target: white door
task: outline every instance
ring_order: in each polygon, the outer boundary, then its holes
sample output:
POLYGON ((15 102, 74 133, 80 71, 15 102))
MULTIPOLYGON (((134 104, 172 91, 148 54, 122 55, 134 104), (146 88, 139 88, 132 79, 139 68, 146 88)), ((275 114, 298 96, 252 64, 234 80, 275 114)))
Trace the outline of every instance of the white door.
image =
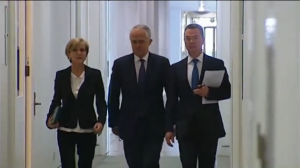
POLYGON ((70 24, 67 24, 70 19, 70 1, 61 1, 57 2, 43 1, 38 1, 33 3, 32 16, 33 16, 32 23, 32 45, 32 59, 33 99, 33 103, 37 103, 33 108, 33 138, 32 142, 33 154, 33 168, 39 168, 44 167, 55 168, 60 166, 60 159, 57 142, 56 130, 49 130, 45 124, 46 118, 54 91, 54 80, 56 71, 65 68, 70 65, 64 53, 66 43, 70 40, 70 24))
POLYGON ((0 85, 0 112, 1 110, 0 117, 1 121, 0 128, 0 167, 9 167, 8 164, 8 140, 9 140, 7 136, 3 136, 8 134, 8 128, 7 130, 8 122, 8 98, 7 100, 8 92, 8 86, 7 82, 8 78, 8 51, 7 34, 8 28, 7 30, 8 22, 8 1, 0 1, 0 55, 0 78, 1 76, 0 85))
POLYGON ((245 98, 247 110, 243 113, 248 115, 248 120, 244 124, 244 132, 243 137, 246 142, 243 146, 244 168, 253 168, 300 167, 299 155, 300 147, 300 129, 299 122, 300 118, 299 111, 299 93, 300 89, 299 78, 299 56, 300 52, 299 47, 300 43, 299 38, 299 9, 300 5, 299 1, 282 2, 270 1, 248 1, 244 3, 247 10, 245 18, 246 24, 245 36, 246 56, 251 68, 247 69, 250 71, 247 82, 249 84, 245 87, 247 95, 245 98))
POLYGON ((45 18, 45 13, 49 11, 42 7, 45 5, 49 5, 48 2, 34 2, 32 8, 32 30, 33 34, 28 34, 27 38, 31 38, 32 46, 32 57, 30 58, 31 62, 32 82, 32 115, 33 115, 32 128, 32 168, 47 167, 55 167, 54 163, 55 159, 56 137, 55 131, 51 131, 47 129, 45 124, 46 116, 51 99, 51 95, 53 90, 52 84, 53 86, 53 72, 49 68, 51 65, 51 61, 49 61, 49 51, 50 47, 49 42, 51 39, 49 28, 45 28, 49 26, 49 20, 45 18))
MULTIPOLYGON (((88 27, 87 39, 90 44, 90 48, 89 55, 87 59, 87 65, 94 68, 101 70, 102 75, 102 79, 104 84, 106 96, 107 99, 107 92, 108 72, 108 60, 107 62, 108 48, 107 42, 108 37, 107 32, 108 34, 108 2, 104 1, 86 1, 88 5, 84 6, 83 4, 81 11, 87 10, 88 14, 87 16, 89 21, 89 25, 82 24, 80 29, 87 29, 88 27)), ((95 151, 95 157, 105 155, 108 151, 108 133, 107 124, 105 124, 101 135, 97 137, 97 145, 95 151)))
POLYGON ((24 111, 25 107, 25 89, 24 91, 25 83, 24 66, 25 60, 24 47, 20 46, 23 40, 22 37, 22 30, 18 28, 19 20, 19 3, 16 1, 9 1, 8 3, 2 2, 2 8, 0 11, 4 13, 0 15, 0 16, 7 21, 6 26, 7 30, 5 38, 1 38, 4 48, 4 53, 2 57, 1 71, 1 75, 4 74, 4 80, 0 80, 8 84, 7 91, 3 91, 4 96, 5 95, 8 102, 8 107, 1 116, 7 114, 6 119, 9 122, 3 124, 7 126, 6 128, 8 132, 7 147, 8 153, 7 160, 9 167, 13 167, 18 168, 24 167, 25 163, 25 115, 24 111), (9 79, 5 79, 5 72, 8 72, 9 79))
POLYGON ((264 162, 261 167, 263 168, 286 167, 300 167, 300 160, 300 107, 299 103, 300 99, 299 95, 300 91, 299 74, 299 60, 300 51, 299 49, 300 43, 299 39, 300 19, 300 2, 298 1, 283 2, 279 1, 267 1, 268 3, 259 6, 266 10, 264 20, 264 45, 265 52, 263 57, 266 59, 265 66, 267 80, 261 83, 266 85, 265 108, 265 121, 258 120, 262 127, 261 133, 262 139, 265 145, 262 146, 262 160, 264 162), (285 89, 282 89, 283 84, 285 89))
MULTIPOLYGON (((231 7, 233 6, 232 2, 228 3, 224 1, 217 1, 217 18, 216 22, 214 26, 217 26, 216 35, 216 40, 210 40, 216 42, 216 51, 212 51, 211 53, 216 53, 216 57, 223 60, 229 74, 230 81, 233 88, 239 89, 240 81, 236 82, 235 78, 236 79, 240 78, 239 73, 235 73, 240 67, 235 65, 231 62, 234 56, 234 52, 229 49, 233 47, 233 37, 239 37, 242 33, 230 27, 234 24, 230 22, 235 17, 230 13, 232 12, 231 7)), ((233 157, 231 153, 233 146, 233 126, 232 128, 234 115, 233 111, 234 111, 235 107, 233 106, 239 103, 234 103, 234 98, 233 98, 235 90, 232 89, 231 99, 225 100, 219 102, 221 114, 226 132, 226 136, 220 139, 218 145, 217 155, 220 156, 233 157)), ((237 50, 240 50, 241 45, 241 40, 239 39, 235 42, 237 50)), ((210 38, 213 39, 214 32, 212 28, 206 28, 206 30, 210 30, 211 36, 210 38)), ((238 15, 242 14, 242 10, 238 10, 238 15)), ((242 22, 237 21, 236 24, 242 25, 242 22)), ((214 49, 213 44, 211 44, 211 49, 214 49)), ((238 97, 236 100, 240 101, 238 97)))

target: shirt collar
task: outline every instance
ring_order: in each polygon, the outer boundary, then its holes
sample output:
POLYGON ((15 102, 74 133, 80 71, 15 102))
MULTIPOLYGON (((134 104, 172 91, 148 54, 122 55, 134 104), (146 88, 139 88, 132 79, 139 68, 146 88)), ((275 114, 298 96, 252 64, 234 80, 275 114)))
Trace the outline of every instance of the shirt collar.
MULTIPOLYGON (((196 59, 200 60, 199 61, 199 62, 203 62, 203 51, 196 59)), ((187 61, 188 65, 194 58, 193 58, 190 56, 188 56, 188 63, 187 61)))
POLYGON ((81 75, 78 77, 74 74, 72 72, 71 75, 72 77, 81 78, 83 78, 85 74, 85 71, 83 71, 81 75))
POLYGON ((141 59, 145 60, 146 63, 148 61, 149 53, 149 51, 145 56, 141 58, 135 55, 134 56, 134 61, 137 62, 141 59))

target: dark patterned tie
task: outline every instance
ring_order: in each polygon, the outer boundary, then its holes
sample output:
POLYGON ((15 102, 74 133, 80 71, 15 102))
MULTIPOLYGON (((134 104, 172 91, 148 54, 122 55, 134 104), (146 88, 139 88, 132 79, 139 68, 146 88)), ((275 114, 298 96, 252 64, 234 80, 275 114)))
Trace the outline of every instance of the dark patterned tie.
POLYGON ((199 79, 200 81, 199 77, 199 75, 200 77, 198 68, 197 64, 199 61, 198 59, 194 59, 192 60, 194 64, 194 65, 192 73, 191 85, 192 89, 196 89, 197 88, 199 84, 199 79))
POLYGON ((140 59, 141 65, 139 71, 138 79, 138 83, 140 86, 144 86, 145 82, 146 72, 144 62, 145 64, 145 60, 144 59, 140 59))

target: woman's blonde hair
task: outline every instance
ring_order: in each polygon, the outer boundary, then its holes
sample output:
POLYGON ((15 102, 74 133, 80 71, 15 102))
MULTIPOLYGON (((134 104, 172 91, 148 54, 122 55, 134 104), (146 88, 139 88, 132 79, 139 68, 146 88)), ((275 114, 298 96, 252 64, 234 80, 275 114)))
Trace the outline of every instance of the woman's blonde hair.
POLYGON ((65 48, 65 54, 68 58, 68 54, 72 51, 78 47, 78 45, 83 44, 84 44, 85 48, 85 50, 88 56, 89 50, 89 45, 87 41, 86 41, 82 38, 72 38, 67 44, 65 48))

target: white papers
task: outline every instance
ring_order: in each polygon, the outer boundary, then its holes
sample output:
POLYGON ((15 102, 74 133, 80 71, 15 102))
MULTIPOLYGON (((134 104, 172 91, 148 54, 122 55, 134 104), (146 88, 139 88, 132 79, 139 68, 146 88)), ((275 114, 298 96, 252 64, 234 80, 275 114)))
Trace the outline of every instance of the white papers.
MULTIPOLYGON (((214 71, 205 71, 205 72, 202 84, 203 84, 210 87, 216 87, 216 88, 220 87, 221 83, 222 83, 225 72, 225 70, 216 70, 214 71)), ((219 101, 215 100, 208 100, 203 97, 202 100, 202 104, 209 104, 216 103, 219 101)))

